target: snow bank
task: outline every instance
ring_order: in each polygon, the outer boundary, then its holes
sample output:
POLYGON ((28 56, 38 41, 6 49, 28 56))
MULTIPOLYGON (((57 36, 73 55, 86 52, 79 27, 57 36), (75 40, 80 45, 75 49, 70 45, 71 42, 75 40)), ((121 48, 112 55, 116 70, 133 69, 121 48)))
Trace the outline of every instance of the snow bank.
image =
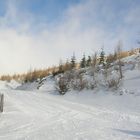
POLYGON ((22 84, 19 84, 21 83, 14 81, 16 80, 13 80, 9 82, 5 81, 0 81, 0 89, 2 90, 6 89, 4 90, 9 89, 15 89, 22 84))

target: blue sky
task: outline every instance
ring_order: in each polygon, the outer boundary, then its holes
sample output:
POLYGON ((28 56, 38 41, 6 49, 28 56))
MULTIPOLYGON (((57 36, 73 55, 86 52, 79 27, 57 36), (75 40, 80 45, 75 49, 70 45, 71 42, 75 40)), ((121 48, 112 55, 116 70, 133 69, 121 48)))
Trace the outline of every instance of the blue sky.
POLYGON ((78 61, 84 52, 87 55, 92 55, 96 50, 98 53, 103 45, 106 53, 112 52, 117 44, 118 40, 122 40, 123 44, 123 49, 125 50, 133 48, 138 47, 136 42, 140 37, 140 0, 0 0, 0 68, 1 66, 0 74, 7 73, 24 72, 31 68, 43 68, 57 64, 58 64, 60 59, 65 60, 70 57, 75 51, 78 61), (12 63, 8 61, 12 59, 12 63))

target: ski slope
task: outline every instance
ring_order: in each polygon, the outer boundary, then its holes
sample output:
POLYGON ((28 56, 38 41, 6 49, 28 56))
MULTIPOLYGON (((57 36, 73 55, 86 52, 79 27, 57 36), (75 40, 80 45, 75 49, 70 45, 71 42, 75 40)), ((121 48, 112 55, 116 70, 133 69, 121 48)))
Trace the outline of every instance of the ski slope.
MULTIPOLYGON (((66 96, 52 95, 47 93, 41 92, 22 91, 10 90, 5 90, 1 91, 5 94, 5 104, 4 113, 0 115, 0 140, 136 140, 140 139, 140 119, 139 102, 140 96, 136 97, 129 97, 128 100, 132 101, 134 104, 130 109, 124 112, 125 109, 124 102, 128 97, 122 98, 122 96, 107 95, 103 94, 99 95, 95 95, 95 99, 94 98, 92 104, 84 103, 81 99, 81 103, 77 100, 75 95, 75 100, 67 100, 71 98, 66 96), (108 103, 104 102, 100 102, 103 98, 107 99, 108 103), (111 105, 114 101, 115 106, 111 105), (122 111, 120 109, 122 105, 122 111), (108 105, 110 104, 110 107, 108 105)), ((128 104, 127 108, 130 106, 128 104)), ((91 98, 87 98, 87 100, 91 98)))

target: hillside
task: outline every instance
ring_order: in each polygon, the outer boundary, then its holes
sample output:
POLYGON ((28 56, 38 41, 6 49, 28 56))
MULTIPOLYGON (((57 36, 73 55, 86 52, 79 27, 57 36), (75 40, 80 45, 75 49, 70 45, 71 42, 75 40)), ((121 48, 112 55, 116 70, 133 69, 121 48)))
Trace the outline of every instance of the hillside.
MULTIPOLYGON (((119 77, 118 66, 115 61, 114 63, 110 64, 112 65, 108 68, 107 75, 107 79, 104 73, 106 72, 103 68, 99 66, 99 68, 97 65, 97 71, 95 72, 95 76, 93 74, 93 69, 92 67, 84 68, 73 71, 71 72, 73 73, 67 76, 73 76, 76 78, 79 80, 82 77, 83 83, 84 81, 90 84, 95 82, 99 85, 95 87, 95 90, 109 90, 106 88, 110 88, 104 84, 108 84, 109 83, 104 83, 108 80, 118 80, 119 77), (82 76, 79 79, 79 77, 77 78, 77 74, 78 75, 82 76), (96 81, 92 80, 94 79, 94 76, 96 79, 96 81)), ((124 88, 129 84, 129 85, 127 88, 133 87, 135 90, 135 84, 134 86, 133 81, 134 80, 129 80, 130 84, 128 83, 128 79, 130 79, 134 76, 135 77, 139 76, 140 68, 140 54, 136 54, 138 55, 134 55, 126 57, 122 59, 121 60, 123 64, 122 66, 123 78, 119 85, 118 91, 124 88), (132 83, 130 82, 132 81, 132 83)), ((63 75, 63 73, 55 76, 51 75, 50 75, 39 80, 37 80, 33 82, 29 82, 17 85, 16 89, 19 90, 26 90, 33 91, 31 90, 43 91, 47 91, 52 92, 56 91, 57 82, 60 78, 64 76, 65 79, 65 72, 63 75)), ((91 90, 94 92, 94 89, 85 87, 82 90, 86 89, 91 90)), ((72 90, 74 89, 69 89, 68 92, 72 90)), ((137 80, 137 78, 133 79, 136 80, 137 80)), ((80 81, 76 81, 74 82, 78 82, 80 81)), ((13 83, 13 82, 14 81, 10 82, 13 83)), ((139 86, 140 85, 136 86, 139 87, 139 86)), ((81 91, 81 90, 82 89, 78 90, 81 91)), ((74 78, 73 80, 75 80, 74 78)))
MULTIPOLYGON (((43 78, 41 81, 37 81, 32 83, 28 83, 20 85, 14 82, 8 83, 8 87, 6 82, 0 82, 1 92, 5 94, 5 99, 4 112, 0 116, 0 140, 57 140, 100 140, 136 140, 140 139, 140 85, 139 87, 140 79, 140 71, 138 66, 136 62, 139 60, 139 55, 135 55, 123 59, 124 64, 123 67, 123 75, 124 77, 120 86, 117 90, 112 89, 108 89, 101 86, 96 88, 93 90, 84 89, 80 91, 74 90, 68 91, 65 95, 61 96, 55 87, 55 80, 57 76, 54 78, 51 76, 43 78)), ((83 74, 88 78, 88 73, 83 74)))

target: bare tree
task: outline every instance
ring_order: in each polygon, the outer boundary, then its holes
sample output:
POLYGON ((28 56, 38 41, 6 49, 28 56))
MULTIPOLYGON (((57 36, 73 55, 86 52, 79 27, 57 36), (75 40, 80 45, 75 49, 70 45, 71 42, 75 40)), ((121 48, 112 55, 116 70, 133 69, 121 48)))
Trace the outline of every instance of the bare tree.
POLYGON ((60 58, 59 64, 59 68, 58 73, 63 73, 64 71, 64 65, 61 59, 60 58))
POLYGON ((71 65, 68 59, 67 59, 64 65, 64 72, 69 71, 71 69, 71 65))
POLYGON ((120 79, 122 79, 123 78, 122 69, 121 54, 122 50, 122 43, 123 42, 119 41, 117 47, 117 51, 116 49, 117 53, 117 58, 119 67, 120 79))
POLYGON ((93 76, 95 76, 95 73, 97 61, 97 54, 96 51, 92 57, 92 64, 93 72, 93 76))

